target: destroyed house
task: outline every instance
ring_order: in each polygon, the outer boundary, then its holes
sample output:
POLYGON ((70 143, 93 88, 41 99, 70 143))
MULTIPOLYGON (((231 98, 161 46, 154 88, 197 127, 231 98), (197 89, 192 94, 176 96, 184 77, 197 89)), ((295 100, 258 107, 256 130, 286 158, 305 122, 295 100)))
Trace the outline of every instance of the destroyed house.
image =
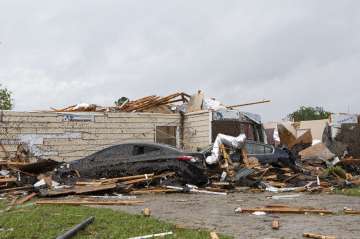
POLYGON ((212 143, 218 133, 222 133, 235 136, 241 133, 245 133, 249 139, 264 142, 264 133, 259 116, 234 110, 223 109, 216 111, 209 111, 205 110, 188 113, 163 113, 133 112, 27 112, 1 111, 0 120, 1 131, 0 136, 0 160, 4 160, 16 158, 24 158, 28 160, 35 158, 52 159, 58 161, 70 161, 81 158, 108 147, 125 142, 154 142, 167 144, 190 151, 205 147, 212 143))

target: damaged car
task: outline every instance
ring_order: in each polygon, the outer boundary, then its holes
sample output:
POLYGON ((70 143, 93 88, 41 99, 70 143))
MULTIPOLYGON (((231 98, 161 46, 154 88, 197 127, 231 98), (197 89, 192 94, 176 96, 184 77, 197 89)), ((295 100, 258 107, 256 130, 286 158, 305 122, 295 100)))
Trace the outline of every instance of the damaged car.
MULTIPOLYGON (((275 147, 272 145, 251 140, 244 140, 243 147, 246 149, 248 157, 253 157, 257 159, 261 164, 271 164, 275 165, 282 164, 287 166, 295 171, 299 170, 297 163, 296 157, 293 152, 285 148, 275 147)), ((230 153, 230 159, 234 162, 238 162, 243 161, 241 151, 240 153, 241 148, 231 148, 230 153)), ((204 156, 201 158, 208 158, 212 153, 213 145, 211 145, 199 152, 204 156)))
MULTIPOLYGON (((62 164, 60 167, 56 168, 54 177, 55 181, 71 184, 81 179, 96 179, 122 177, 143 174, 161 174, 170 172, 174 172, 175 176, 169 177, 161 178, 160 183, 165 185, 172 184, 182 185, 186 184, 203 185, 209 183, 208 174, 218 164, 210 165, 205 161, 212 152, 214 146, 212 145, 200 152, 185 152, 169 145, 153 143, 125 143, 106 148, 83 158, 67 163, 62 164)), ((280 163, 294 169, 295 165, 295 159, 290 152, 270 145, 249 140, 245 140, 241 147, 231 147, 230 159, 234 162, 238 162, 242 161, 241 148, 246 147, 249 157, 256 157, 261 164, 270 164, 275 165, 280 163)))
POLYGON ((142 174, 159 174, 169 172, 175 172, 175 177, 161 179, 164 184, 178 183, 183 184, 189 183, 199 185, 207 184, 208 180, 202 154, 194 153, 187 153, 168 145, 152 143, 124 143, 107 148, 85 157, 62 165, 56 169, 54 178, 60 182, 64 182, 69 183, 74 182, 79 179, 95 179, 121 177, 142 174))

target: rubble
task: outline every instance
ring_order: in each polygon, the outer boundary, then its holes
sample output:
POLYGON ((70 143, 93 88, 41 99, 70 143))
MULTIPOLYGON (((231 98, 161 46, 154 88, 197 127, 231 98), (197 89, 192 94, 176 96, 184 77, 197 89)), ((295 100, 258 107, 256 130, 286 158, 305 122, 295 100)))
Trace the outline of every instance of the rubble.
MULTIPOLYGON (((297 194, 273 195, 267 197, 276 200, 289 200, 302 196, 296 192, 331 192, 335 189, 360 185, 360 157, 358 149, 358 136, 359 128, 357 124, 341 125, 341 131, 334 139, 326 127, 322 141, 313 138, 311 130, 305 130, 299 135, 293 126, 284 124, 277 124, 277 130, 280 142, 276 147, 262 142, 260 137, 261 123, 257 117, 248 113, 240 116, 239 112, 229 112, 236 116, 229 116, 225 110, 245 105, 226 106, 213 98, 208 98, 200 91, 191 96, 182 92, 162 97, 153 95, 134 100, 123 97, 116 101, 116 106, 106 107, 83 103, 60 109, 52 109, 57 112, 159 112, 163 113, 192 112, 201 110, 220 111, 215 113, 219 120, 224 118, 233 119, 252 119, 260 128, 253 127, 253 140, 248 138, 244 129, 235 133, 231 127, 226 128, 233 136, 220 133, 211 136, 215 144, 200 152, 189 152, 185 153, 166 148, 172 152, 168 155, 162 150, 155 156, 145 155, 145 149, 130 153, 140 155, 135 162, 130 160, 127 155, 120 157, 118 152, 108 153, 106 157, 100 154, 107 149, 68 163, 59 163, 49 159, 39 159, 33 162, 26 145, 20 144, 14 157, 0 162, 0 193, 10 202, 5 211, 11 210, 14 206, 24 204, 35 198, 42 198, 36 200, 35 205, 137 205, 145 203, 132 195, 163 193, 199 193, 225 196, 231 193, 244 191, 277 193, 293 192, 297 194), (156 163, 148 165, 146 160, 156 163)), ((291 207, 284 205, 269 205, 264 207, 246 208, 237 208, 236 212, 260 215, 271 213, 288 213, 301 214, 305 213, 334 214, 330 210, 319 208, 291 207)), ((344 214, 359 214, 358 210, 344 209, 344 214)), ((279 220, 274 220, 271 227, 276 230, 280 227, 279 220)), ((142 213, 146 216, 150 216, 151 210, 146 207, 142 213)), ((0 142, 1 149, 6 154, 6 150, 0 142)), ((264 103, 269 101, 249 103, 251 104, 264 103)), ((138 238, 150 238, 146 235, 138 238)), ((147 146, 151 144, 141 144, 147 146)))
POLYGON ((183 105, 190 101, 191 96, 183 92, 176 93, 163 97, 154 95, 148 96, 132 101, 125 97, 121 97, 116 103, 116 106, 106 107, 100 106, 93 104, 82 103, 75 105, 70 106, 60 109, 56 109, 52 108, 53 111, 58 112, 141 112, 164 113, 173 113, 179 111, 178 106, 180 106, 173 103, 181 102, 183 105))
MULTIPOLYGON (((274 193, 285 192, 300 192, 331 191, 333 187, 348 187, 352 185, 359 185, 360 179, 356 171, 345 171, 350 167, 360 166, 360 160, 346 156, 340 158, 335 167, 328 163, 337 156, 329 151, 324 143, 318 143, 299 152, 297 162, 291 162, 291 157, 268 161, 259 159, 253 156, 249 157, 246 147, 247 142, 244 135, 240 135, 239 139, 221 134, 216 144, 209 152, 211 157, 216 156, 216 162, 205 169, 210 181, 202 187, 190 185, 181 186, 163 183, 163 179, 177 177, 177 172, 156 172, 137 175, 132 175, 117 177, 97 178, 96 174, 91 177, 85 177, 80 168, 71 180, 64 180, 58 172, 59 168, 57 163, 50 160, 39 160, 38 162, 4 161, 0 162, 1 170, 0 183, 1 187, 0 192, 10 196, 12 200, 11 206, 21 204, 35 197, 61 197, 71 195, 101 195, 110 193, 109 199, 121 199, 111 195, 118 192, 126 194, 138 195, 152 193, 162 193, 191 192, 218 195, 226 195, 231 192, 236 192, 238 188, 249 186, 253 188, 274 193)), ((120 200, 101 202, 102 197, 97 196, 97 201, 81 200, 69 201, 63 200, 57 201, 52 200, 38 201, 37 204, 69 204, 73 205, 86 204, 130 204, 134 203, 120 200)), ((300 140, 295 139, 290 145, 307 144, 308 135, 300 140)), ((293 195, 271 196, 275 199, 287 199, 298 197, 299 193, 293 195)), ((284 211, 303 212, 301 208, 290 209, 284 211)), ((275 210, 264 208, 264 212, 272 212, 275 210)), ((293 154, 286 150, 282 153, 293 154)))

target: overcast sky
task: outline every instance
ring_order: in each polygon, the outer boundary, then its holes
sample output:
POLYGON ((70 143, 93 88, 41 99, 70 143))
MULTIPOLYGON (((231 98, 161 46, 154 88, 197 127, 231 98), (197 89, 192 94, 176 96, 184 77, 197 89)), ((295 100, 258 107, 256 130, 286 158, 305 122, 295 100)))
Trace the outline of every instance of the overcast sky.
POLYGON ((131 99, 153 94, 166 95, 176 91, 194 92, 201 88, 207 96, 214 97, 226 104, 235 104, 264 99, 271 99, 273 103, 242 108, 246 111, 261 113, 264 120, 274 120, 282 118, 302 105, 321 106, 332 112, 360 112, 360 1, 303 0, 299 1, 252 1, 176 1, 172 0, 154 1, 86 0, 32 1, 0 0, 0 83, 12 91, 15 102, 15 110, 22 111, 46 109, 50 107, 61 107, 82 102, 104 105, 112 105, 115 99, 125 95, 131 99))

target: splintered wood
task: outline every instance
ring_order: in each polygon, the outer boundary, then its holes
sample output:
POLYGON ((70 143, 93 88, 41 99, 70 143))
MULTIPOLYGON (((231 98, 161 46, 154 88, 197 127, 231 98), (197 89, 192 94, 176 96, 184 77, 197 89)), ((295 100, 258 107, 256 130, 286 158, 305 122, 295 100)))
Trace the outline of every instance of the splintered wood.
POLYGON ((261 212, 272 213, 291 213, 295 214, 312 213, 332 214, 333 214, 333 212, 325 209, 307 208, 300 207, 296 207, 282 206, 284 205, 279 206, 275 206, 271 205, 271 206, 264 207, 248 208, 237 208, 234 212, 245 213, 261 212))
POLYGON ((349 208, 344 208, 344 212, 345 214, 349 214, 360 215, 360 210, 356 210, 349 208))
POLYGON ((336 237, 334 236, 323 235, 311 233, 303 233, 303 237, 318 239, 336 239, 336 237))
MULTIPOLYGON (((53 111, 60 112, 65 112, 98 111, 102 112, 105 111, 110 111, 133 112, 137 112, 150 111, 151 109, 158 108, 162 111, 166 111, 162 106, 168 107, 169 108, 171 104, 179 102, 185 103, 189 101, 190 95, 183 92, 179 92, 163 97, 154 95, 148 96, 135 100, 131 101, 127 100, 122 104, 118 106, 110 107, 103 107, 92 104, 83 106, 82 104, 77 105, 73 105, 60 109, 56 109, 52 108, 53 111)), ((168 111, 169 114, 172 111, 168 111)))
MULTIPOLYGON (((79 181, 75 183, 75 185, 67 188, 49 189, 43 192, 41 196, 62 196, 74 194, 82 194, 100 192, 109 191, 121 188, 124 192, 131 192, 130 188, 135 184, 149 182, 155 179, 166 177, 171 177, 175 175, 175 172, 167 172, 169 173, 158 174, 160 175, 150 174, 138 175, 106 179, 87 181, 79 181)), ((174 192, 174 190, 163 189, 157 188, 159 189, 146 189, 138 190, 133 194, 138 194, 154 192, 174 192)))
POLYGON ((76 182, 76 185, 81 186, 97 186, 109 184, 121 183, 127 185, 144 182, 155 179, 163 177, 170 177, 175 175, 175 172, 170 172, 168 173, 164 173, 159 175, 149 174, 138 175, 122 177, 106 179, 97 180, 89 181, 80 181, 76 182))
POLYGON ((30 200, 38 194, 34 192, 20 199, 15 203, 18 205, 20 205, 30 200))
POLYGON ((93 201, 87 200, 40 200, 36 201, 37 206, 38 205, 138 205, 144 203, 144 201, 138 201, 140 200, 135 201, 127 200, 100 200, 93 201))
POLYGON ((216 232, 210 232, 210 239, 219 239, 219 237, 216 232))
POLYGON ((277 230, 280 228, 280 224, 278 220, 273 220, 272 223, 272 229, 277 230))

